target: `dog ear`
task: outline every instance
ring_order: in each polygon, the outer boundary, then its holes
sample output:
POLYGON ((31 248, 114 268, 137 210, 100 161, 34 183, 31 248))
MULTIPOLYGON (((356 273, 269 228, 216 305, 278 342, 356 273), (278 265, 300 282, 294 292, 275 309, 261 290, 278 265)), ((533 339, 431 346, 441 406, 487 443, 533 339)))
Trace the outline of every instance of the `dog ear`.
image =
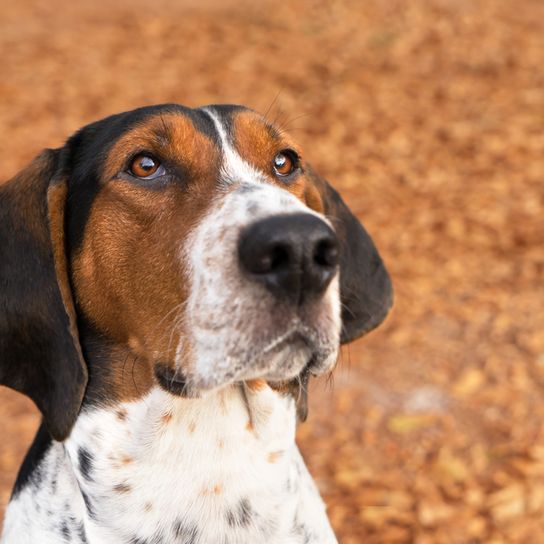
POLYGON ((64 235, 64 211, 67 189, 66 180, 60 173, 61 150, 45 150, 26 168, 12 179, 0 186, 0 383, 28 395, 41 411, 50 434, 58 441, 67 437, 79 412, 87 380, 87 372, 78 339, 76 318, 68 274, 64 235))
POLYGON ((340 242, 340 289, 342 308, 342 322, 341 343, 348 343, 375 328, 384 320, 392 304, 393 298, 393 291, 389 275, 372 240, 362 225, 349 209, 337 191, 325 180, 317 175, 310 169, 308 174, 320 194, 323 206, 323 212, 333 225, 340 242))

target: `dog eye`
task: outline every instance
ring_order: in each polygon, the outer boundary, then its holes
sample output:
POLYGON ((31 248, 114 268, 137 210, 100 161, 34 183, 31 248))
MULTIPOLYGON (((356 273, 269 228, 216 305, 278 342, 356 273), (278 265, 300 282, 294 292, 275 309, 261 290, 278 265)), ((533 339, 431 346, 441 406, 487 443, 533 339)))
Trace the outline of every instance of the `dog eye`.
POLYGON ((132 175, 141 179, 154 179, 164 174, 165 172, 164 166, 156 159, 152 156, 144 153, 140 153, 133 158, 130 165, 129 170, 132 175))
POLYGON ((290 150, 283 150, 275 156, 273 162, 273 166, 275 173, 279 176, 283 177, 288 176, 294 172, 298 167, 298 156, 294 151, 290 150))

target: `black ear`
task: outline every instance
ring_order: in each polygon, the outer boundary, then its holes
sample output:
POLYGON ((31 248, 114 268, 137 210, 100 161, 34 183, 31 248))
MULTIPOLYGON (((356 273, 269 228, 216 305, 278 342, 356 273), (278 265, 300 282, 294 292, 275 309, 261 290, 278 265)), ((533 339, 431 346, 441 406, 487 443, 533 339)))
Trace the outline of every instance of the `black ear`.
POLYGON ((78 339, 75 314, 66 264, 64 233, 64 208, 67 189, 65 179, 58 174, 61 150, 45 150, 25 169, 8 182, 0 186, 0 383, 28 395, 42 412, 46 424, 53 438, 61 441, 67 437, 80 409, 87 380, 87 373, 78 339))
POLYGON ((340 242, 340 285, 342 308, 342 325, 341 343, 347 343, 363 335, 378 326, 385 318, 392 305, 393 293, 390 277, 372 240, 357 218, 353 215, 336 190, 326 181, 310 171, 310 175, 321 195, 325 214, 334 226, 340 242))

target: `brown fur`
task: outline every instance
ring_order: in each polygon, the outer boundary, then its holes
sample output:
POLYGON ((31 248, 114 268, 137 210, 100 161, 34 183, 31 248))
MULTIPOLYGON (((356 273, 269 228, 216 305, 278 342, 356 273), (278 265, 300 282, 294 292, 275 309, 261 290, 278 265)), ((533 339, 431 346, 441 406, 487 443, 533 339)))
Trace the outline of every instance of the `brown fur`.
POLYGON ((233 121, 234 143, 239 154, 249 163, 270 176, 271 182, 289 191, 312 209, 318 212, 323 212, 323 203, 321 194, 314 184, 312 179, 305 175, 303 154, 299 146, 286 134, 277 130, 258 114, 251 111, 242 111, 235 114, 233 121), (273 160, 276 154, 286 149, 291 149, 297 153, 300 159, 303 172, 288 182, 276 177, 273 168, 273 160))
POLYGON ((176 309, 187 297, 187 280, 178 255, 191 228, 205 212, 214 195, 220 156, 210 139, 196 129, 188 118, 179 114, 164 114, 153 117, 124 134, 113 146, 107 156, 103 172, 101 188, 93 203, 81 248, 72 263, 74 287, 85 315, 98 329, 116 342, 130 347, 131 354, 112 354, 112 385, 118 398, 126 400, 143 395, 154 384, 150 362, 173 360, 173 348, 178 342, 177 334, 171 335, 172 323, 177 314, 176 309), (173 164, 182 164, 184 186, 173 184, 160 190, 151 190, 147 187, 134 184, 120 175, 128 157, 143 149, 152 152, 173 164))
MULTIPOLYGON (((173 332, 174 320, 179 318, 179 309, 188 296, 186 271, 180 257, 183 244, 192 228, 198 224, 216 195, 222 152, 212 140, 194 126, 189 117, 179 113, 164 113, 149 117, 126 132, 110 147, 101 170, 100 187, 89 214, 81 247, 72 261, 72 281, 79 305, 88 320, 118 347, 111 349, 107 385, 112 399, 125 400, 139 398, 154 385, 153 366, 158 362, 173 365, 175 347, 183 330, 183 323, 173 332), (131 157, 143 151, 148 151, 179 171, 181 181, 156 189, 146 183, 136 184, 124 174, 131 157)), ((252 111, 233 113, 233 134, 237 150, 244 159, 269 176, 270 182, 288 190, 314 210, 323 211, 323 195, 313 178, 306 175, 304 162, 301 157, 302 172, 288 183, 276 177, 272 167, 273 156, 288 147, 302 155, 297 145, 252 111)), ((296 396, 300 396, 296 383, 276 387, 296 396)), ((266 385, 263 380, 256 380, 248 385, 254 389, 266 385)))

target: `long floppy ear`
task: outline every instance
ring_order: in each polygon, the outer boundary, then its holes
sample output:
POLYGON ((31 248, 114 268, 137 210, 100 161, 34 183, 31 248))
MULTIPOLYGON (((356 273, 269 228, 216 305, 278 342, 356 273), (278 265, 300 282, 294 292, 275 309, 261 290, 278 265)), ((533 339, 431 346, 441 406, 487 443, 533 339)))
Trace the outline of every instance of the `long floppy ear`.
POLYGON ((372 240, 358 219, 354 216, 335 189, 325 180, 310 170, 308 174, 314 182, 321 196, 325 214, 332 222, 340 241, 340 285, 342 308, 342 324, 341 343, 348 343, 375 328, 384 320, 392 305, 393 293, 390 277, 372 240))
POLYGON ((67 189, 65 178, 58 174, 61 150, 44 150, 30 165, 8 182, 0 186, 0 383, 28 395, 42 412, 47 427, 54 439, 62 440, 67 437, 79 412, 87 380, 87 372, 78 339, 76 319, 67 270, 64 237, 64 208, 67 189))

